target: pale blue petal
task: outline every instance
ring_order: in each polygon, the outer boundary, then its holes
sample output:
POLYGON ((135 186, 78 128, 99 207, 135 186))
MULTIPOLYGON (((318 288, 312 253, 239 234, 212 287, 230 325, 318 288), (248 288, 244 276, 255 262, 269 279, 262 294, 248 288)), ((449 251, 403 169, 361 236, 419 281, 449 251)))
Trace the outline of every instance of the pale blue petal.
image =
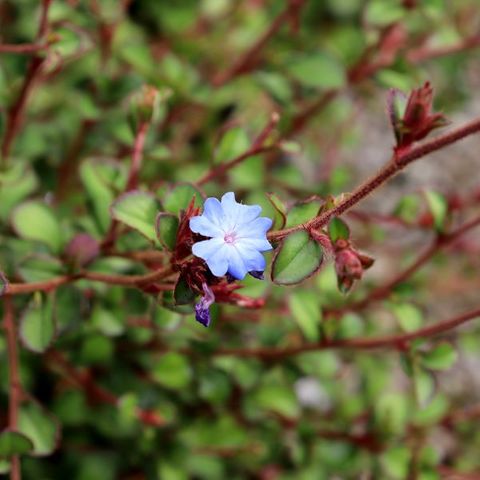
POLYGON ((266 267, 266 262, 264 256, 257 250, 253 248, 250 248, 242 244, 237 244, 236 247, 239 254, 240 254, 247 269, 247 271, 264 271, 266 267))
POLYGON ((206 260, 213 256, 216 256, 219 251, 224 244, 223 239, 217 238, 213 238, 213 239, 201 241, 196 243, 192 246, 192 253, 196 256, 206 260))
POLYGON ((206 216, 202 215, 203 216, 196 216, 191 218, 189 224, 190 228, 194 233, 198 233, 204 236, 209 237, 224 237, 224 233, 219 226, 213 223, 206 216))
POLYGON ((203 214, 209 221, 215 225, 220 226, 224 223, 224 216, 222 206, 219 200, 213 197, 209 197, 204 204, 203 214))
POLYGON ((228 192, 222 196, 221 204, 225 218, 229 229, 236 229, 241 225, 252 221, 260 215, 262 208, 257 205, 249 206, 236 202, 234 192, 228 192))
POLYGON ((272 246, 266 238, 251 238, 241 237, 235 242, 237 247, 244 247, 260 251, 260 252, 265 251, 272 250, 272 246))
POLYGON ((227 272, 229 264, 228 257, 228 252, 227 250, 228 248, 224 243, 223 246, 218 249, 217 250, 214 255, 213 255, 206 260, 206 262, 210 270, 215 276, 220 277, 224 276, 227 272))
POLYGON ((271 227, 273 222, 270 218, 266 217, 260 217, 247 224, 241 226, 236 230, 237 238, 265 238, 266 233, 271 227))
POLYGON ((228 273, 237 279, 242 280, 248 272, 248 270, 241 255, 238 250, 233 246, 228 247, 228 257, 229 255, 228 264, 228 273))

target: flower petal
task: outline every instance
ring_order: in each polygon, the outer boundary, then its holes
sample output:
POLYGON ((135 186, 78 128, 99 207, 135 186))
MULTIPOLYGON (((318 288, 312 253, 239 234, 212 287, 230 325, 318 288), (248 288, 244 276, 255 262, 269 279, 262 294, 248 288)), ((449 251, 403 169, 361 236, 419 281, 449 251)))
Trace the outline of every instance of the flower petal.
POLYGON ((253 238, 241 237, 234 243, 239 247, 245 247, 257 250, 261 252, 264 251, 272 250, 272 246, 266 238, 253 238))
POLYGON ((236 231, 236 235, 238 239, 249 238, 258 238, 262 239, 265 238, 266 233, 271 227, 273 222, 270 218, 266 217, 260 217, 247 224, 241 225, 236 231))
POLYGON ((216 253, 206 260, 207 265, 212 273, 214 275, 218 277, 224 276, 227 272, 229 265, 227 248, 224 244, 221 248, 216 251, 216 253))
POLYGON ((217 198, 211 197, 207 198, 204 204, 203 215, 212 223, 217 226, 221 226, 224 222, 224 213, 220 202, 217 198))
POLYGON ((248 272, 248 269, 244 262, 244 260, 242 256, 239 252, 235 246, 228 247, 228 253, 229 257, 228 262, 228 273, 239 280, 242 280, 248 272))
POLYGON ((252 221, 260 215, 262 208, 258 205, 249 206, 236 202, 234 192, 228 192, 222 196, 221 203, 227 224, 230 229, 236 229, 240 225, 248 223, 252 221))
POLYGON ((262 253, 255 249, 248 247, 241 244, 236 246, 237 251, 242 259, 248 272, 253 271, 264 271, 266 267, 266 262, 264 257, 262 253))
POLYGON ((217 238, 213 238, 213 239, 201 241, 196 243, 192 246, 192 253, 196 256, 201 258, 207 261, 211 256, 215 256, 219 251, 224 244, 223 239, 217 238))
POLYGON ((192 232, 200 234, 207 237, 223 237, 224 233, 219 226, 213 223, 206 216, 202 215, 203 216, 195 216, 190 219, 189 225, 192 232))

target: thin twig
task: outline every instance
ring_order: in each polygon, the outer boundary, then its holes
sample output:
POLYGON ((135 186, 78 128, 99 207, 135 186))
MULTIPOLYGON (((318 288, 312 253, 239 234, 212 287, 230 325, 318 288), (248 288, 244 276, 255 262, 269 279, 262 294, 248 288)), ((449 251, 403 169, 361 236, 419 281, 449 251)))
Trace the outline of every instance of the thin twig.
POLYGON ((409 164, 435 151, 439 150, 464 138, 480 131, 480 117, 445 134, 432 139, 422 144, 413 147, 405 152, 400 152, 393 155, 388 163, 378 172, 358 187, 336 206, 316 217, 304 224, 286 229, 268 233, 268 239, 277 241, 294 232, 303 229, 317 229, 323 227, 333 218, 341 215, 376 190, 409 164))
MULTIPOLYGON (((15 324, 13 303, 12 299, 8 297, 4 299, 4 312, 3 325, 6 335, 7 345, 9 376, 9 404, 8 425, 10 430, 17 431, 18 423, 18 416, 21 399, 21 386, 19 374, 18 358, 17 339, 16 325, 15 324)), ((18 456, 13 456, 11 462, 10 480, 21 480, 20 460, 18 456)))
POLYGON ((480 308, 478 308, 447 320, 431 325, 416 330, 405 334, 343 340, 326 340, 316 343, 309 343, 296 346, 280 348, 276 347, 242 348, 221 348, 215 351, 213 355, 222 356, 257 357, 267 359, 281 359, 285 357, 296 355, 306 352, 329 349, 340 349, 367 350, 384 348, 389 347, 395 347, 403 349, 410 341, 421 338, 429 338, 449 331, 473 319, 480 317, 480 308))

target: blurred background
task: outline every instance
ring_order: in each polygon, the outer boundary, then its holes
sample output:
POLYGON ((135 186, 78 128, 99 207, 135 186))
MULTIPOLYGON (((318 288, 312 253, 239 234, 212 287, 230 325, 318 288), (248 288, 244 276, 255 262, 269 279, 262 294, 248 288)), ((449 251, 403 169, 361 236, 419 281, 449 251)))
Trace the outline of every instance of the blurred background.
MULTIPOLYGON (((318 349, 289 356, 281 348, 332 339, 345 339, 408 332, 477 307, 480 259, 479 232, 472 231, 443 248, 432 247, 442 233, 453 231, 480 213, 479 139, 475 137, 422 159, 344 216, 354 245, 377 260, 348 296, 340 293, 331 260, 314 277, 295 287, 278 287, 269 281, 246 280, 240 293, 265 300, 265 307, 253 310, 215 304, 209 330, 195 322, 191 306, 176 307, 167 291, 161 296, 82 280, 51 292, 14 298, 19 320, 38 315, 51 319, 53 343, 33 350, 24 337, 20 348, 20 375, 24 393, 20 429, 33 440, 33 450, 21 458, 23 478, 36 480, 249 479, 480 479, 479 437, 480 399, 480 330, 474 321, 444 336, 378 350, 318 349), (433 252, 405 279, 398 276, 431 247, 433 252), (261 348, 278 348, 278 355, 264 355, 261 348)), ((479 114, 480 7, 477 0, 51 0, 0 0, 0 131, 3 157, 10 160, 0 177, 0 269, 16 282, 45 280, 65 270, 63 253, 18 234, 12 226, 12 212, 19 203, 33 197, 52 208, 66 238, 83 231, 100 241, 110 226, 109 204, 122 192, 136 134, 132 100, 145 84, 158 88, 162 100, 145 144, 140 184, 163 202, 178 183, 197 182, 207 171, 244 153, 277 112, 280 118, 267 138, 275 151, 252 156, 200 188, 205 197, 232 191, 247 204, 260 204, 268 217, 279 218, 266 193, 273 192, 287 208, 287 225, 314 217, 324 197, 348 192, 388 162, 395 141, 385 106, 389 88, 407 93, 429 81, 435 90, 434 108, 444 113, 454 128, 479 114), (14 140, 6 147, 12 116, 24 98, 14 140), (9 51, 1 45, 41 45, 37 50, 9 51), (39 22, 48 8, 46 28, 38 37, 39 22)), ((131 230, 123 235, 116 248, 94 262, 95 271, 137 274, 147 270, 127 253, 152 250, 147 240, 131 230)), ((8 360, 6 339, 0 338, 0 426, 8 425, 8 360)), ((0 470, 8 475, 10 464, 0 450, 0 470)))

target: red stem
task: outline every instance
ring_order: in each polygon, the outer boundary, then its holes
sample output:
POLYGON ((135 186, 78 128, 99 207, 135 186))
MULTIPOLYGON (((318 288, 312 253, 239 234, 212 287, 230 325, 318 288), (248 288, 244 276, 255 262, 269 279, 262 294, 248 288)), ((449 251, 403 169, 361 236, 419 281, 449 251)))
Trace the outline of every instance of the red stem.
MULTIPOLYGON (((40 56, 35 55, 32 58, 26 74, 25 79, 16 102, 10 108, 8 112, 6 129, 1 149, 1 161, 4 167, 7 165, 8 159, 13 142, 20 129, 26 105, 29 97, 41 70, 45 58, 40 56)), ((48 30, 48 11, 52 0, 43 0, 40 21, 37 36, 37 40, 42 39, 48 30)))
MULTIPOLYGON (((83 271, 75 275, 55 277, 51 279, 43 281, 27 283, 8 283, 3 295, 8 296, 32 293, 38 291, 42 291, 47 292, 55 289, 62 285, 82 279, 101 282, 107 284, 134 287, 140 287, 148 285, 168 277, 175 273, 169 265, 152 272, 141 275, 124 275, 104 274, 99 272, 87 271, 83 271)), ((172 290, 172 284, 166 285, 155 285, 159 290, 172 290)))
MULTIPOLYGON (((67 359, 61 352, 51 350, 47 355, 52 361, 52 366, 59 368, 66 374, 66 379, 70 382, 78 386, 84 390, 89 398, 94 401, 111 405, 117 407, 119 403, 119 398, 111 392, 103 387, 97 384, 94 379, 88 371, 82 372, 77 370, 67 359)), ((136 413, 137 418, 145 425, 160 427, 164 424, 164 420, 157 412, 143 409, 137 408, 136 413)))
POLYGON ((139 125, 135 139, 132 154, 132 160, 129 173, 126 187, 125 191, 130 191, 136 189, 138 185, 138 178, 142 163, 144 146, 150 123, 144 121, 139 125))
POLYGON ((0 53, 4 53, 27 54, 32 54, 45 49, 48 48, 48 45, 38 44, 0 44, 0 53))
POLYGON ((320 228, 324 226, 333 218, 341 215, 366 197, 386 182, 409 164, 435 151, 439 150, 464 138, 480 131, 480 117, 458 128, 412 148, 405 152, 400 152, 393 156, 387 165, 373 176, 358 187, 342 201, 337 205, 319 216, 312 219, 305 224, 278 231, 270 232, 268 238, 275 241, 280 240, 289 234, 302 229, 310 230, 320 228))
POLYGON ((217 75, 212 82, 215 86, 221 86, 238 76, 246 73, 254 68, 263 49, 270 39, 278 32, 285 22, 291 19, 295 19, 298 15, 303 5, 304 0, 290 0, 286 8, 276 17, 268 28, 260 38, 226 71, 217 75))
POLYGON ((368 295, 364 299, 341 308, 336 313, 347 311, 361 311, 374 301, 381 300, 389 296, 393 289, 399 284, 409 278, 429 260, 440 250, 452 244, 462 235, 472 229, 480 225, 480 215, 470 221, 462 225, 453 231, 438 238, 423 252, 419 256, 412 264, 385 284, 374 290, 368 295))
POLYGON ((305 352, 329 349, 353 349, 366 350, 383 348, 388 347, 404 347, 406 343, 419 338, 427 338, 444 333, 480 316, 480 308, 465 313, 447 320, 407 333, 398 335, 382 336, 370 338, 360 338, 344 340, 325 340, 320 342, 282 348, 269 347, 251 348, 222 348, 215 351, 214 354, 220 356, 257 357, 268 359, 280 359, 288 356, 297 355, 305 352))
MULTIPOLYGON (((17 335, 14 315, 14 311, 12 299, 8 297, 4 299, 4 315, 3 324, 6 336, 7 344, 9 375, 9 406, 8 425, 10 430, 17 431, 18 423, 18 414, 21 401, 21 386, 19 374, 17 340, 17 335)), ((20 460, 18 456, 13 456, 11 463, 10 480, 21 480, 20 460)))

